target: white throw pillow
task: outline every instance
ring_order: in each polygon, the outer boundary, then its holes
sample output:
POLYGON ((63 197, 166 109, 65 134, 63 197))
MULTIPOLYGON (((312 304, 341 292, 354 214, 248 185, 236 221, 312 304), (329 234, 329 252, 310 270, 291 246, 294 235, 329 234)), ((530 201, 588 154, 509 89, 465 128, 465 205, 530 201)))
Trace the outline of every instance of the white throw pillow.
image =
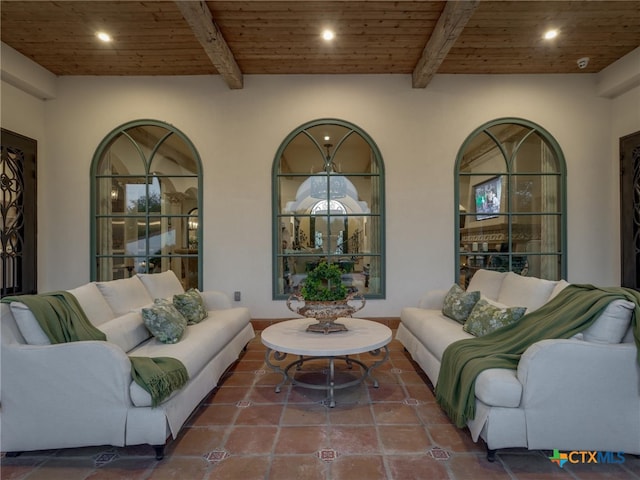
POLYGON ((134 309, 153 302, 152 298, 138 276, 134 276, 130 278, 115 280, 104 282, 97 282, 97 286, 103 295, 116 316, 124 315, 134 309))
POLYGON ((184 293, 184 288, 174 272, 170 270, 161 273, 147 274, 138 274, 138 276, 153 299, 158 298, 168 298, 172 299, 174 295, 184 293))
POLYGON ((556 296, 565 288, 571 284, 564 279, 560 279, 556 284, 548 300, 550 300, 556 296))
POLYGON ((483 269, 479 269, 472 277, 466 291, 479 291, 481 295, 491 300, 498 300, 498 296, 503 282, 507 273, 483 269))
POLYGON ((51 345, 50 341, 33 314, 27 306, 27 305, 21 302, 10 302, 10 308, 19 330, 28 345, 51 345))
POLYGON ((617 299, 612 301, 593 324, 582 332, 584 340, 590 342, 613 344, 620 343, 625 335, 629 327, 635 306, 633 302, 621 299, 617 299))
POLYGON ((508 306, 522 306, 527 308, 527 313, 532 312, 547 302, 556 284, 556 282, 535 277, 524 277, 509 271, 503 281, 497 301, 508 306))
POLYGON ((73 294, 89 319, 94 326, 100 325, 114 318, 114 313, 95 283, 95 281, 67 291, 73 294))

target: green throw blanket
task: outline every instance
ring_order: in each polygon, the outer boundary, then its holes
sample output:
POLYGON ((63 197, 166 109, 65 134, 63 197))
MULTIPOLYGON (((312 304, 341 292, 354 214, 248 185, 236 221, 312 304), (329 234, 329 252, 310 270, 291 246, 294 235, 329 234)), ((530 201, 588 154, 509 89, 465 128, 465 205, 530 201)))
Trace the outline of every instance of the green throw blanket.
MULTIPOLYGON (((70 292, 58 291, 36 295, 26 295, 2 298, 2 303, 21 302, 27 305, 49 339, 54 344, 89 340, 105 341, 106 337, 104 333, 92 325, 75 297, 70 292)), ((158 357, 154 358, 130 356, 132 378, 151 395, 153 407, 157 406, 174 391, 182 387, 188 380, 188 374, 186 368, 179 360, 168 357, 158 357)))
POLYGON ((529 346, 544 339, 554 339, 569 338, 593 324, 610 302, 616 299, 625 299, 636 303, 632 322, 635 341, 639 348, 638 360, 640 364, 640 292, 624 288, 598 288, 591 285, 569 285, 555 297, 537 310, 525 315, 517 322, 482 337, 457 341, 448 346, 443 354, 436 390, 436 399, 458 428, 464 427, 468 420, 475 418, 475 379, 484 369, 497 368, 516 369, 521 356, 529 346))

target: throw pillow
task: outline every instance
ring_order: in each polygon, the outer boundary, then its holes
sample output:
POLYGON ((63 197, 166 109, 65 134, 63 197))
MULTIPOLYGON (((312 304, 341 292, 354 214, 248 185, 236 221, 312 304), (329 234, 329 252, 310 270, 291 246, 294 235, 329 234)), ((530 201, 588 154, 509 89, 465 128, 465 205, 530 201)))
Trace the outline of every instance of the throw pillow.
POLYGON ((173 296, 173 303, 177 309, 186 319, 189 324, 193 324, 198 323, 205 318, 207 318, 208 314, 201 296, 198 290, 192 288, 182 294, 177 294, 173 296))
POLYGON ((182 337, 187 325, 187 321, 171 302, 165 299, 156 299, 153 306, 142 309, 142 316, 145 325, 155 338, 164 343, 177 343, 182 337))
POLYGON ((466 332, 479 337, 487 334, 518 321, 524 314, 527 308, 523 307, 509 307, 491 302, 486 299, 481 298, 475 305, 469 315, 463 327, 466 332))
POLYGON ((28 345, 50 345, 51 343, 48 337, 42 329, 39 323, 27 305, 21 302, 11 302, 9 306, 20 332, 28 345))
POLYGON ((442 313, 446 316, 455 320, 461 323, 464 323, 475 305, 480 298, 480 291, 466 292, 458 285, 454 284, 450 289, 445 297, 443 305, 442 313))
POLYGON ((583 337, 585 341, 591 342, 611 344, 620 343, 629 328, 635 307, 634 303, 623 299, 617 299, 610 302, 606 308, 592 325, 583 331, 583 337))

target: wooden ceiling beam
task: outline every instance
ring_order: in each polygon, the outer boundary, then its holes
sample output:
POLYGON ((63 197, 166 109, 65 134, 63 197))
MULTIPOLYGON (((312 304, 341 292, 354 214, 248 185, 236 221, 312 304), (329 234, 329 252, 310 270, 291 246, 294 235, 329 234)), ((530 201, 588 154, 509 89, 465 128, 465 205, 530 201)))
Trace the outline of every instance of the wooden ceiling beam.
POLYGON ((412 88, 425 88, 431 80, 446 57, 449 51, 456 41, 479 5, 480 0, 470 0, 466 1, 448 0, 422 53, 421 57, 417 63, 412 75, 412 88))
POLYGON ((224 79, 231 89, 243 89, 243 75, 229 47, 216 24, 209 9, 204 1, 193 2, 176 0, 175 3, 189 25, 211 61, 219 73, 224 79))

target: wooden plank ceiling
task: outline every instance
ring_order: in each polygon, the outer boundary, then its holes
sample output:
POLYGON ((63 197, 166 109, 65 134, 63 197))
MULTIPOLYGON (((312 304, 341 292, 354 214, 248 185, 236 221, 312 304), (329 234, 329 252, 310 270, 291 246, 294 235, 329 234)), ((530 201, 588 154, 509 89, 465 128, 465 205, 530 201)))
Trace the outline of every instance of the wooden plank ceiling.
POLYGON ((28 1, 1 0, 0 37, 2 41, 57 75, 190 75, 221 74, 232 88, 241 88, 244 74, 412 74, 414 87, 425 87, 435 73, 459 74, 595 73, 640 46, 640 1, 516 1, 471 0, 459 2, 433 1, 217 1, 195 2, 151 1, 28 1), (94 36, 99 29, 113 35, 113 43, 101 44, 94 36), (331 44, 322 40, 320 34, 323 28, 332 28, 337 36, 331 44), (542 34, 549 28, 559 29, 559 36, 551 41, 543 41, 542 34), (576 61, 583 57, 591 58, 586 68, 580 70, 576 61))

